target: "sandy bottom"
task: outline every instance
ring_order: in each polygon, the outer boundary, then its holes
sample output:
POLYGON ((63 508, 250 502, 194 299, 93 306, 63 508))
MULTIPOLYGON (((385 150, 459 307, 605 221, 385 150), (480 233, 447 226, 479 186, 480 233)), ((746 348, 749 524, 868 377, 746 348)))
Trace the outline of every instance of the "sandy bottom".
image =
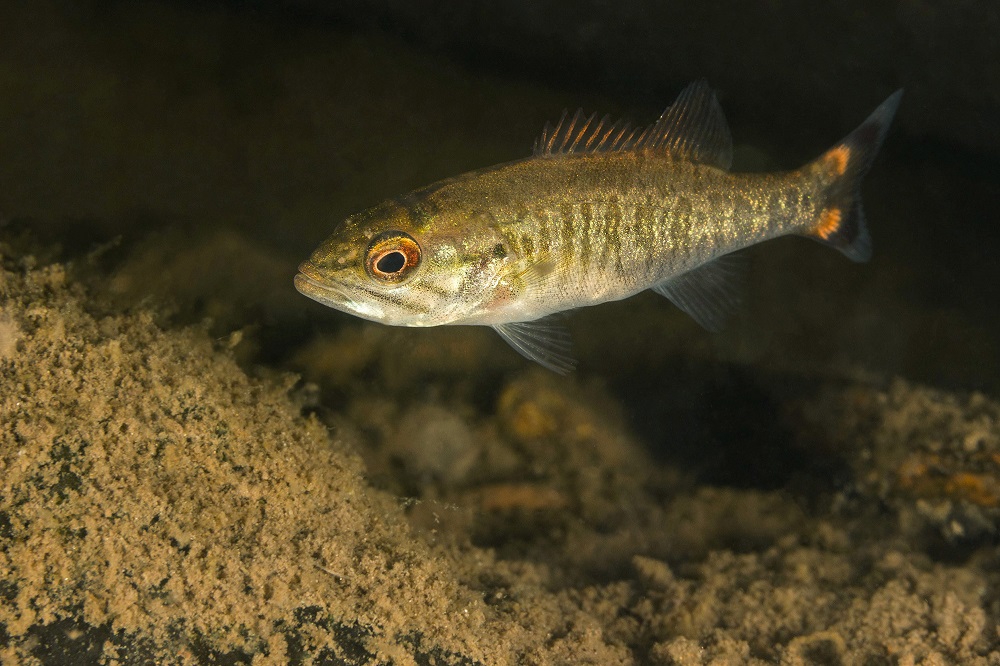
MULTIPOLYGON (((897 381, 885 386, 843 379, 806 392, 786 378, 761 379, 756 388, 781 402, 770 431, 784 433, 785 458, 814 454, 772 490, 706 483, 687 467, 654 458, 639 442, 606 386, 529 369, 490 338, 455 329, 401 344, 398 332, 361 325, 316 338, 298 352, 309 381, 271 371, 248 376, 233 358, 240 336, 211 337, 205 326, 162 328, 158 313, 140 307, 117 311, 75 281, 65 265, 41 265, 4 245, 0 317, 0 637, 3 663, 145 663, 522 664, 999 664, 995 553, 980 546, 993 534, 1000 497, 1000 405, 983 395, 955 395, 897 381), (495 374, 472 371, 486 361, 495 374)), ((758 433, 738 442, 767 459, 758 433)))

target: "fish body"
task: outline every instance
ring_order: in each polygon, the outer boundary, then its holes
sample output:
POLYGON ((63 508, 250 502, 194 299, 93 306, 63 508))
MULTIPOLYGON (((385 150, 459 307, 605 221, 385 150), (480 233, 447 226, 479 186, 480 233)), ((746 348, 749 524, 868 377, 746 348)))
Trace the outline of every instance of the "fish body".
POLYGON ((831 245, 855 261, 867 261, 872 250, 861 207, 859 185, 880 146, 900 100, 901 90, 889 98, 854 132, 814 161, 793 172, 731 173, 732 143, 720 106, 704 81, 690 85, 654 124, 640 131, 626 124, 577 114, 545 129, 530 158, 449 178, 350 217, 300 267, 295 286, 305 295, 332 307, 385 324, 408 326, 464 324, 493 326, 518 352, 560 373, 572 368, 568 337, 547 315, 624 298, 650 288, 670 299, 708 329, 717 330, 734 304, 732 253, 771 238, 791 234, 805 235, 831 245))

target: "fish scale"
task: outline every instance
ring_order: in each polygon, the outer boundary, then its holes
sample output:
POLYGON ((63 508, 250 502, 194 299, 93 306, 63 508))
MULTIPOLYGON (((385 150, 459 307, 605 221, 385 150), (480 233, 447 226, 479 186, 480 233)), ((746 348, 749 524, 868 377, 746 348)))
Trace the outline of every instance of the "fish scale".
POLYGON ((305 295, 329 306, 385 324, 409 326, 464 324, 491 326, 521 354, 560 373, 574 367, 567 335, 547 315, 627 297, 649 288, 669 299, 708 329, 717 330, 736 301, 732 293, 735 273, 728 264, 728 254, 781 235, 801 235, 823 242, 856 261, 867 261, 872 249, 860 201, 860 184, 881 145, 900 100, 901 90, 888 98, 862 125, 823 155, 796 171, 759 174, 731 173, 732 145, 729 130, 712 90, 702 80, 687 87, 657 122, 643 129, 578 112, 543 130, 532 157, 446 179, 347 218, 301 267, 295 286, 305 295))

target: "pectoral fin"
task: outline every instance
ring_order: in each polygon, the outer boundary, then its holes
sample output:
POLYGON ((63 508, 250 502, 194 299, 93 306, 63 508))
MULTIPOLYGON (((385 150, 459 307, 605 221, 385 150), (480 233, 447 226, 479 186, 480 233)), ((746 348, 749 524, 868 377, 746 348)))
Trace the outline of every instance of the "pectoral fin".
POLYGON ((568 332, 561 326, 546 319, 537 321, 525 322, 516 322, 494 325, 493 327, 509 345, 525 357, 558 374, 567 374, 575 368, 576 361, 571 354, 571 339, 568 332))
POLYGON ((739 285, 746 266, 746 259, 742 254, 723 256, 687 272, 654 285, 652 289, 657 293, 667 298, 707 330, 716 332, 722 329, 727 320, 740 304, 739 285))

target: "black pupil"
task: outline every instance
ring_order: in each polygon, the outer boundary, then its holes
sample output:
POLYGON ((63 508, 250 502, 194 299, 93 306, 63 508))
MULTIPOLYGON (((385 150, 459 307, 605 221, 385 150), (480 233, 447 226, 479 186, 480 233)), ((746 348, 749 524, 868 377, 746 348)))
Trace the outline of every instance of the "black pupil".
POLYGON ((406 259, 403 253, 398 251, 394 251, 386 254, 377 261, 376 266, 377 270, 383 273, 395 273, 401 270, 405 266, 406 259))

